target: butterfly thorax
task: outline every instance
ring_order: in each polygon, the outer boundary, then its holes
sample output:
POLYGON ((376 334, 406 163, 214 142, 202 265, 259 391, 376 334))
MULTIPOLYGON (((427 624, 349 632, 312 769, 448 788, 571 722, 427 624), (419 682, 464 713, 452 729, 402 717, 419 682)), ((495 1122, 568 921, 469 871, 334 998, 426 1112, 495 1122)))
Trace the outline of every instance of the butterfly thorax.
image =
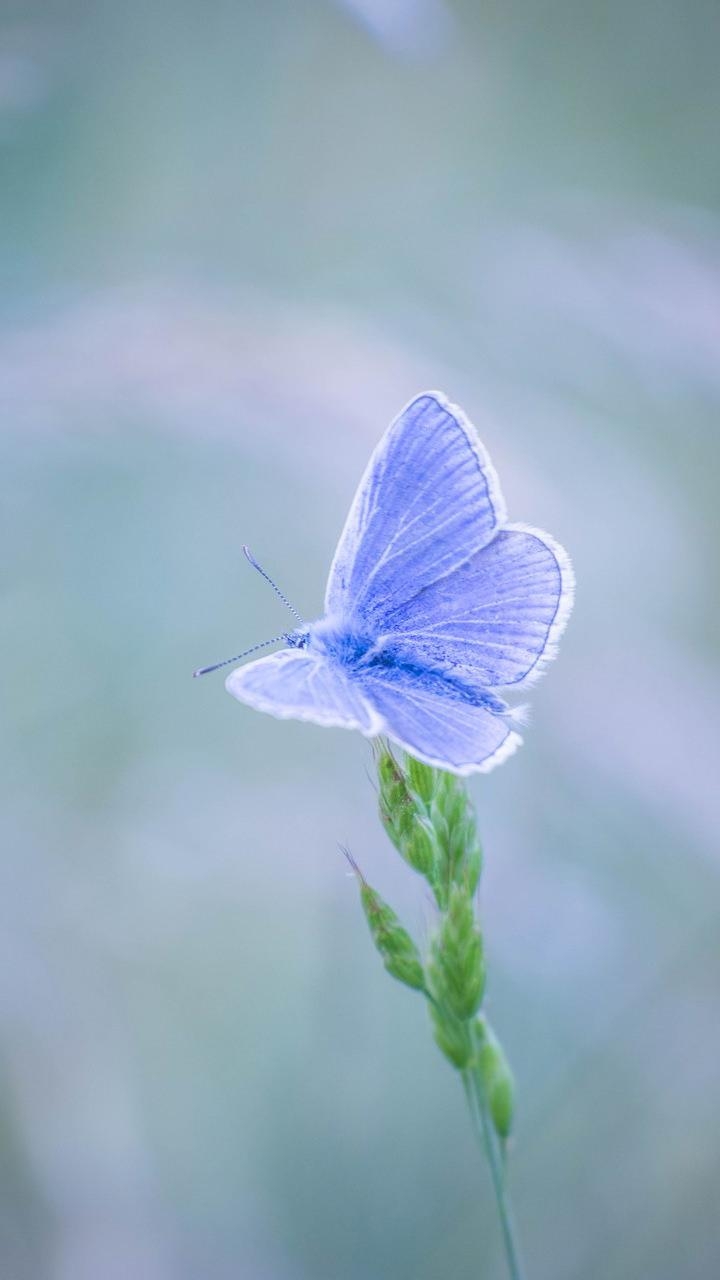
POLYGON ((300 638, 295 643, 324 656, 357 673, 379 667, 404 666, 405 661, 398 649, 397 636, 370 634, 361 622, 351 619, 326 616, 311 625, 304 634, 304 640, 300 633, 295 633, 300 638))
POLYGON ((367 661, 372 653, 377 649, 379 643, 376 637, 365 634, 362 628, 346 620, 329 616, 320 619, 314 623, 303 633, 294 633, 298 638, 296 645, 321 654, 335 660, 345 667, 354 667, 367 661))

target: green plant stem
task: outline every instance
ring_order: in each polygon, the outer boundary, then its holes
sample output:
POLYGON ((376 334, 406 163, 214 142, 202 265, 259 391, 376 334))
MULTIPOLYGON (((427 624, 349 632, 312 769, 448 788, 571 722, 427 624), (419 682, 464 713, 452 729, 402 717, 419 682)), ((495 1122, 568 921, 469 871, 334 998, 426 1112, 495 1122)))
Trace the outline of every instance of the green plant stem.
POLYGON ((524 1273, 521 1260, 518 1241, 505 1180, 505 1169, 485 1097, 482 1082, 477 1068, 468 1067, 462 1072, 462 1076, 476 1137, 484 1150, 489 1164, 509 1272, 513 1280, 524 1280, 524 1273))

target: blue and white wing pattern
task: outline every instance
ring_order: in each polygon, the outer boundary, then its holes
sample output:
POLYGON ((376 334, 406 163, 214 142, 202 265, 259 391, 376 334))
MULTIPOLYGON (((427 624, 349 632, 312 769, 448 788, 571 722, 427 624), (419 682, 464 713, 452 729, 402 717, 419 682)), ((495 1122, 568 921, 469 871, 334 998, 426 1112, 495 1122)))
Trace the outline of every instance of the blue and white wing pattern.
POLYGON ((416 397, 395 419, 376 448, 357 491, 330 570, 325 601, 326 615, 353 615, 372 627, 389 609, 398 608, 459 565, 489 541, 506 514, 497 476, 474 430, 460 409, 450 404, 439 392, 429 392, 416 397))
POLYGON ((226 689, 240 701, 277 718, 307 720, 323 726, 356 729, 370 738, 384 731, 380 716, 370 707, 358 686, 338 664, 319 654, 295 648, 283 650, 235 669, 226 680, 226 689))
POLYGON ((554 655, 573 604, 574 578, 568 554, 548 535, 527 525, 506 523, 505 506, 494 470, 468 419, 438 392, 427 392, 412 400, 390 426, 372 456, 354 500, 330 570, 323 619, 287 637, 292 647, 233 671, 226 688, 240 700, 270 714, 356 729, 368 737, 384 734, 424 762, 460 774, 487 772, 508 757, 521 742, 513 712, 498 692, 532 683, 554 655))
POLYGON ((385 616, 386 644, 397 655, 398 661, 420 662, 430 668, 442 667, 475 688, 496 689, 529 684, 539 676, 557 652, 557 641, 567 621, 573 598, 573 574, 566 551, 543 531, 525 525, 509 524, 498 530, 492 540, 451 573, 418 593, 409 603, 388 611, 385 616))
POLYGON ((430 765, 462 775, 478 772, 486 773, 509 757, 523 741, 509 716, 502 714, 502 704, 490 696, 472 696, 469 691, 437 674, 414 672, 398 666, 369 672, 362 678, 362 688, 371 704, 383 719, 385 733, 412 755, 430 765))

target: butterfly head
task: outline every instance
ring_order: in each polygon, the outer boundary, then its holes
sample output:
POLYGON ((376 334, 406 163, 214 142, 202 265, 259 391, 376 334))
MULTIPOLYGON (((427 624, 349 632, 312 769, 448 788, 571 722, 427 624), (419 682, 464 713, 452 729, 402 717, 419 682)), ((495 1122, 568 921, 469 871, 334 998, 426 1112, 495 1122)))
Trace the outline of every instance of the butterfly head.
POLYGON ((310 639, 310 628, 303 627, 286 634, 285 636, 287 647, 292 648, 303 649, 307 647, 310 639))

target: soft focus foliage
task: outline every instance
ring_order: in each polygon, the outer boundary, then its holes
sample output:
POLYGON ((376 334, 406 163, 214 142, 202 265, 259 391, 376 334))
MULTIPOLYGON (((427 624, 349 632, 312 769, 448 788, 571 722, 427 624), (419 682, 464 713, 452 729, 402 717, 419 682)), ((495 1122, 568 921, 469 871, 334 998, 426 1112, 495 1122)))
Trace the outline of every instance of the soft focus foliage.
POLYGON ((191 670, 280 631, 288 618, 240 553, 246 540, 307 618, 319 615, 328 563, 362 467, 391 414, 420 387, 439 384, 469 411, 501 473, 510 515, 552 530, 574 555, 580 588, 559 662, 535 692, 525 747, 498 772, 471 785, 485 852, 481 911, 489 977, 485 1003, 518 1078, 512 1181, 533 1280, 705 1280, 718 1272, 718 844, 717 491, 720 390, 720 195, 717 162, 719 10, 708 3, 504 6, 418 2, 128 3, 112 6, 27 0, 0 13, 0 449, 3 665, 1 1176, 0 1273, 15 1280, 371 1280, 466 1280, 501 1276, 491 1200, 453 1075, 429 1043, 423 1002, 387 979, 371 950, 337 841, 348 842, 370 880, 417 938, 428 932, 435 908, 377 827, 367 745, 358 736, 255 716, 191 670))

